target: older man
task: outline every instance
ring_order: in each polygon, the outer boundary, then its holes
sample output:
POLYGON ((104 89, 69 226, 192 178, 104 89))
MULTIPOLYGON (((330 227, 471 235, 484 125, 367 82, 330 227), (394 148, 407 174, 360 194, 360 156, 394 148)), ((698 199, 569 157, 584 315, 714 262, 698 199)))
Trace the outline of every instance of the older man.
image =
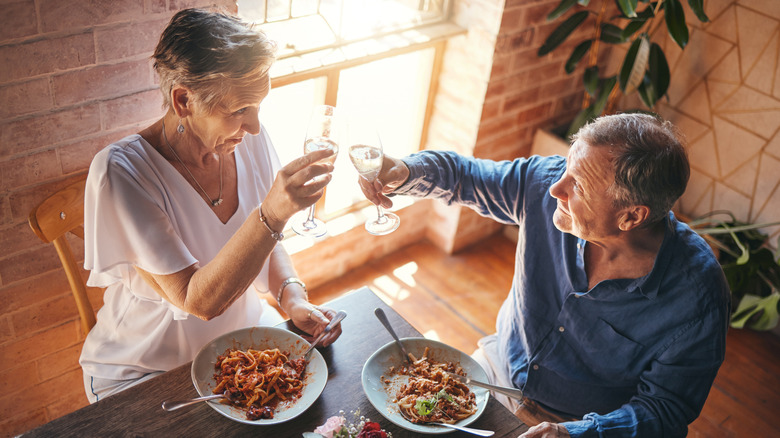
POLYGON ((498 162, 469 158, 448 152, 423 151, 399 160, 387 156, 377 184, 361 183, 366 197, 389 208, 393 204, 387 195, 398 194, 435 198, 469 207, 500 222, 520 226, 513 286, 499 313, 496 334, 482 340, 475 356, 482 362, 493 382, 523 389, 526 403, 505 399, 500 400, 528 424, 535 425, 522 437, 685 437, 688 425, 699 415, 725 353, 725 340, 730 310, 730 292, 718 262, 704 240, 671 213, 672 206, 684 191, 690 174, 686 152, 671 124, 649 115, 623 114, 601 117, 576 134, 567 157, 535 157, 498 162))

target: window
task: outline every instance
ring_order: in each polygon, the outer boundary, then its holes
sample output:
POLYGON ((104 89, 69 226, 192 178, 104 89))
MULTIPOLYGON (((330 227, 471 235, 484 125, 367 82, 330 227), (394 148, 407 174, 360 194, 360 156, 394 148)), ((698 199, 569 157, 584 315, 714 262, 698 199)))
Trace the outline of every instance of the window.
MULTIPOLYGON (((279 44, 278 59, 271 71, 272 91, 262 104, 260 116, 274 143, 283 165, 302 154, 306 123, 312 106, 325 103, 336 106, 344 113, 368 114, 377 122, 386 154, 400 157, 420 149, 423 145, 437 77, 446 38, 464 31, 445 21, 447 1, 443 0, 299 0, 255 1, 239 2, 239 12, 246 20, 254 22, 279 44)), ((357 184, 358 175, 349 161, 345 145, 341 145, 333 180, 317 207, 317 217, 327 220, 368 205, 357 184)))

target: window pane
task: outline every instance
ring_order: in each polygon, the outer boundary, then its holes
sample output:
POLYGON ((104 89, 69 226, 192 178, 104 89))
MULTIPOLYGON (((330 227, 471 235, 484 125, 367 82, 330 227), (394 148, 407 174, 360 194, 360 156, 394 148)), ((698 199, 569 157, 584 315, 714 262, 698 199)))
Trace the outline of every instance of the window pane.
POLYGON ((290 84, 282 87, 273 88, 261 105, 260 112, 260 120, 268 131, 283 166, 303 154, 303 144, 306 126, 312 107, 324 103, 326 80, 322 77, 290 84))
POLYGON ((282 58, 330 46, 352 42, 381 34, 406 30, 445 19, 446 0, 267 0, 267 8, 265 0, 241 0, 238 4, 238 13, 245 20, 259 24, 261 29, 281 44, 278 55, 282 58))
MULTIPOLYGON (((337 107, 346 114, 359 114, 375 121, 379 129, 385 154, 395 157, 401 157, 419 149, 430 81, 434 49, 427 49, 422 51, 402 55, 343 70, 340 75, 337 107)), ((357 183, 358 174, 350 163, 347 152, 349 145, 341 145, 332 182, 329 184, 325 202, 324 215, 332 214, 365 199, 357 183)))

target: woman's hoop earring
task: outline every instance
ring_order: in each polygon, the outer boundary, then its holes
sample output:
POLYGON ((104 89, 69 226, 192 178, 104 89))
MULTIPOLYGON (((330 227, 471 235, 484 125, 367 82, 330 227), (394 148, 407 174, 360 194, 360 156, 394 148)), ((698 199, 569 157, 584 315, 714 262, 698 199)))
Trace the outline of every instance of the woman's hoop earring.
POLYGON ((177 132, 180 134, 183 134, 185 130, 180 118, 179 123, 177 128, 177 132))

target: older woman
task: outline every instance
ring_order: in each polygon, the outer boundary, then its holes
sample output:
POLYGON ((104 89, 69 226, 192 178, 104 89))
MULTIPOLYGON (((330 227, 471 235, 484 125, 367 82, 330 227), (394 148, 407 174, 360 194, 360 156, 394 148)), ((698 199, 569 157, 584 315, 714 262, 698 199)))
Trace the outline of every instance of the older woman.
MULTIPOLYGON (((308 301, 305 285, 298 279, 289 257, 280 244, 281 232, 291 215, 317 201, 331 177, 332 165, 322 160, 331 153, 325 150, 303 156, 283 168, 258 117, 259 105, 271 90, 268 70, 273 61, 273 43, 232 16, 190 8, 176 14, 163 33, 153 56, 167 113, 150 127, 108 146, 96 155, 90 167, 85 198, 85 267, 90 271, 89 286, 107 287, 96 325, 87 336, 80 360, 88 399, 93 402, 193 359, 198 350, 213 338, 239 328, 282 321, 280 315, 251 288, 270 292, 298 328, 313 336, 320 334, 335 312, 313 306, 308 301)), ((342 332, 339 326, 324 338, 323 345, 331 344, 342 332)))

